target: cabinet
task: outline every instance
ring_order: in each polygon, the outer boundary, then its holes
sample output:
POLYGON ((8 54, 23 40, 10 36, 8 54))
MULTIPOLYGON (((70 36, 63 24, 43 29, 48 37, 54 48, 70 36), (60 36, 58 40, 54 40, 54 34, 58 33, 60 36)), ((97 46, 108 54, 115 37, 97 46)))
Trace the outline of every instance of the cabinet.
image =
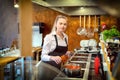
POLYGON ((15 74, 14 76, 15 72, 15 64, 14 63, 20 59, 22 58, 19 57, 1 57, 0 60, 0 70, 1 80, 7 80, 11 79, 14 80, 15 74))

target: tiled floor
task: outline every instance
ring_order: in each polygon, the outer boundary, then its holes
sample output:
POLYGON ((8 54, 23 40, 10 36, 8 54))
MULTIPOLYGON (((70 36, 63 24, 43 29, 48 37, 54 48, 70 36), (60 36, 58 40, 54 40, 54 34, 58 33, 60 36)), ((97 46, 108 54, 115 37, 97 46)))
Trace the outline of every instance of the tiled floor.
POLYGON ((94 70, 95 69, 91 70, 90 70, 89 74, 90 72, 89 76, 89 80, 103 80, 100 74, 96 75, 94 70))

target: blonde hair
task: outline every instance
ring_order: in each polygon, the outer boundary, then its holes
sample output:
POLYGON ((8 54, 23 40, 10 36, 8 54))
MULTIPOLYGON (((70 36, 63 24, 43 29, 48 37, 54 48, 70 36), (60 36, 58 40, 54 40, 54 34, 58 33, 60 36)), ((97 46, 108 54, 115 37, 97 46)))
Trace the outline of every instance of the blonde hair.
POLYGON ((58 15, 55 20, 53 26, 52 30, 51 31, 51 32, 56 31, 57 27, 56 29, 56 24, 60 17, 61 18, 66 19, 67 21, 67 17, 62 15, 58 15))

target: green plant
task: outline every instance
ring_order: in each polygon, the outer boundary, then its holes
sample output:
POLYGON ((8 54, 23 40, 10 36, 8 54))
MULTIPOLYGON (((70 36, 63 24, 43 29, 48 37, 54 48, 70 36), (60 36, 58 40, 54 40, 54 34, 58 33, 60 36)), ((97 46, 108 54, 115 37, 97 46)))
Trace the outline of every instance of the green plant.
POLYGON ((105 30, 102 32, 104 41, 106 41, 106 39, 112 39, 114 37, 119 37, 120 35, 120 33, 117 29, 115 25, 113 25, 111 29, 107 30, 105 30))

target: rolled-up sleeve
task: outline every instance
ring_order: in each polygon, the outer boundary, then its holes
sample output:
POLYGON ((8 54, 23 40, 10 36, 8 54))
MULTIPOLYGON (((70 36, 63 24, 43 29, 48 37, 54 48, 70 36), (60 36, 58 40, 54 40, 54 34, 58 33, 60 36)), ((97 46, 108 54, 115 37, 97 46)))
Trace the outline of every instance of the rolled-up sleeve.
POLYGON ((41 60, 44 61, 49 61, 50 60, 50 56, 48 54, 50 51, 50 45, 51 47, 50 41, 51 41, 49 36, 47 34, 46 37, 45 36, 44 41, 42 51, 41 60))

